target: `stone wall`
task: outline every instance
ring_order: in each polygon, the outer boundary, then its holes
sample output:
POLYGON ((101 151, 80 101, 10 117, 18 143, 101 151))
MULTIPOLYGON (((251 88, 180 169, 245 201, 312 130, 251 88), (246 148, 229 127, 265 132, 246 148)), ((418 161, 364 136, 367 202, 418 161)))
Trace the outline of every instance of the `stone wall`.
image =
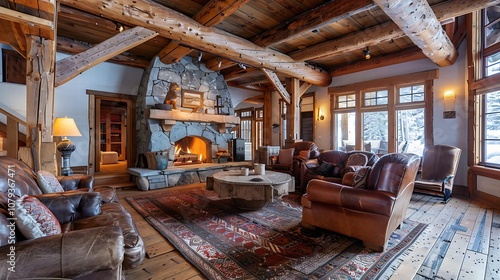
MULTIPOLYGON (((206 68, 204 64, 193 61, 191 57, 185 57, 180 62, 172 64, 164 64, 156 57, 144 73, 140 86, 137 101, 137 151, 139 155, 147 152, 168 150, 180 139, 186 136, 199 136, 212 143, 212 156, 219 149, 228 149, 228 140, 232 138, 232 133, 219 133, 218 128, 210 123, 188 122, 177 121, 170 131, 163 131, 160 120, 147 119, 148 109, 154 108, 156 104, 162 104, 169 89, 170 84, 175 82, 184 90, 192 90, 203 92, 203 106, 202 111, 209 115, 217 113, 215 108, 217 96, 221 97, 222 103, 221 114, 235 115, 227 85, 222 75, 206 68)), ((177 99, 177 107, 182 105, 181 95, 177 99)), ((173 160, 173 151, 171 151, 171 160, 173 160)), ((191 110, 186 108, 178 108, 182 110, 191 110)))

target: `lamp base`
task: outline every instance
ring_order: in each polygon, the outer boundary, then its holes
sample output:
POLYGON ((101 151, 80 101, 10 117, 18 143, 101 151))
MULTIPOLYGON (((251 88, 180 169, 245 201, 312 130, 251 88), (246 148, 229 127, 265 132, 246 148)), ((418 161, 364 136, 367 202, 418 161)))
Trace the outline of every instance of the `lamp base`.
POLYGON ((62 156, 62 162, 61 175, 66 176, 72 175, 74 173, 73 172, 70 167, 70 157, 72 153, 76 148, 69 139, 63 139, 57 146, 58 151, 61 152, 62 156))

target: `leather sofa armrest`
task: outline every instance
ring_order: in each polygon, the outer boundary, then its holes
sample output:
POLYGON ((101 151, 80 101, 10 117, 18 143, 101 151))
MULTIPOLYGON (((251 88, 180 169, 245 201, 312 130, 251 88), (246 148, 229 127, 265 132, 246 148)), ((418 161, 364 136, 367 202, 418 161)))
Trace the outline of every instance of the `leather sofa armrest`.
POLYGON ((313 169, 317 168, 320 164, 318 159, 316 158, 314 159, 310 159, 306 161, 305 162, 304 166, 308 169, 313 169))
MULTIPOLYGON (((10 264, 9 260, 0 262, 0 274, 9 279, 50 278, 66 278, 71 279, 87 275, 95 271, 114 270, 120 271, 124 253, 124 245, 121 227, 111 226, 113 227, 100 227, 68 232, 66 233, 18 242, 14 246, 15 250, 13 251, 15 255, 14 261, 10 264)), ((0 255, 9 257, 12 252, 11 244, 0 247, 0 255)))
POLYGON ((65 191, 78 189, 87 188, 91 191, 93 190, 94 177, 90 175, 73 175, 69 176, 58 176, 57 178, 61 184, 61 185, 65 191))
POLYGON ((75 192, 67 193, 62 192, 58 193, 53 193, 36 196, 56 217, 61 224, 69 223, 78 219, 98 215, 101 213, 101 194, 97 192, 75 192))
POLYGON ((351 186, 352 186, 354 182, 353 178, 354 179, 355 172, 346 172, 342 178, 342 185, 351 186))
POLYGON ((331 182, 323 181, 324 180, 313 179, 308 183, 307 190, 307 197, 314 205, 314 202, 324 203, 334 205, 341 206, 340 195, 342 190, 345 186, 331 182))

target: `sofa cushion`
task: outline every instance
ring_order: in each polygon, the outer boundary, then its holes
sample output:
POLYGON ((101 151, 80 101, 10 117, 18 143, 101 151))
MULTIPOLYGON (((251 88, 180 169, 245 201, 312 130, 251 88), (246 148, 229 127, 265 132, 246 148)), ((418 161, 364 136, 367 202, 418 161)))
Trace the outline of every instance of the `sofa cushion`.
POLYGON ((53 174, 47 171, 38 171, 37 174, 37 179, 39 186, 43 193, 63 192, 64 190, 59 181, 53 174))
POLYGON ((21 233, 28 239, 32 239, 61 233, 61 227, 59 222, 49 209, 35 197, 25 195, 15 201, 15 216, 17 219, 17 226, 21 233))
POLYGON ((362 167, 356 171, 353 176, 353 185, 351 185, 355 188, 364 188, 367 180, 370 167, 362 167))
POLYGON ((353 153, 355 154, 351 154, 348 158, 345 165, 346 167, 355 166, 364 166, 367 164, 368 160, 367 156, 363 154, 359 153, 353 153))
POLYGON ((283 149, 279 151, 278 158, 278 162, 281 164, 292 164, 293 160, 294 148, 290 148, 288 149, 283 149))

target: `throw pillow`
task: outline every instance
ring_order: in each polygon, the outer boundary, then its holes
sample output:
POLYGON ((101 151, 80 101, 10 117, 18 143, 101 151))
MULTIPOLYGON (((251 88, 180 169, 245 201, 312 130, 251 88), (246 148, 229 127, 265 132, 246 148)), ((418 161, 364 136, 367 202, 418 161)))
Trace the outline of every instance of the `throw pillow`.
POLYGON ((15 201, 15 213, 17 220, 16 225, 25 238, 30 239, 53 235, 61 233, 61 227, 59 222, 49 209, 36 198, 31 196, 25 195, 15 201))
POLYGON ((336 166, 335 164, 326 162, 323 162, 313 171, 317 174, 324 176, 333 176, 334 170, 336 166))
POLYGON ((294 148, 290 148, 288 149, 283 149, 279 151, 278 158, 278 162, 281 164, 292 164, 293 160, 294 148))
POLYGON ((370 168, 370 167, 365 166, 367 167, 362 167, 355 172, 353 176, 353 187, 356 188, 364 188, 365 186, 368 175, 370 168))
POLYGON ((358 153, 354 153, 349 156, 346 162, 345 167, 354 166, 364 166, 367 164, 368 160, 367 156, 364 154, 358 153))
POLYGON ((37 180, 41 190, 44 193, 63 192, 64 190, 62 187, 60 183, 55 176, 51 173, 47 171, 38 171, 37 174, 37 180))

